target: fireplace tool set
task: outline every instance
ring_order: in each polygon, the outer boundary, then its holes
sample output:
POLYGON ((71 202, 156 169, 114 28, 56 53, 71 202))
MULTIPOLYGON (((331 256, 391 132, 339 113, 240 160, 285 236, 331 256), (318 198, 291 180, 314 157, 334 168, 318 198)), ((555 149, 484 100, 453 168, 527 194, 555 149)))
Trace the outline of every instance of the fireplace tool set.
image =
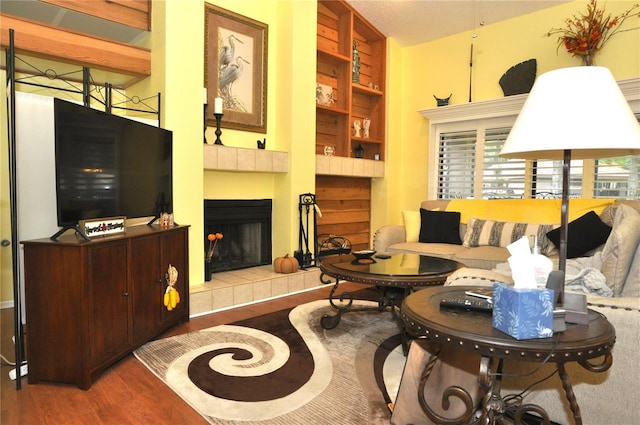
POLYGON ((312 240, 314 244, 314 252, 316 252, 317 232, 316 214, 321 215, 320 210, 316 203, 316 199, 315 194, 307 193, 299 195, 299 225, 300 229, 299 240, 299 249, 295 251, 294 256, 298 261, 302 269, 316 265, 316 261, 313 257, 313 254, 310 250, 310 232, 313 231, 312 240))

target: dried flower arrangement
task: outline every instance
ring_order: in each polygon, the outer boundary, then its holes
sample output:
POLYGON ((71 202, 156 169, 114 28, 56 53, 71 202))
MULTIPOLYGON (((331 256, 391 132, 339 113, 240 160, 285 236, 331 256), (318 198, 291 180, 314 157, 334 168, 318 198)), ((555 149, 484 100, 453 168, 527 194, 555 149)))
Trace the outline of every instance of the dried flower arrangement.
POLYGON ((629 18, 635 16, 640 17, 640 4, 636 3, 629 9, 617 16, 605 15, 605 8, 598 8, 597 0, 592 0, 588 3, 586 14, 574 14, 572 18, 565 19, 566 28, 553 28, 545 35, 550 36, 557 34, 561 34, 558 38, 558 49, 563 45, 571 55, 581 57, 586 65, 592 65, 595 54, 601 50, 609 39, 615 34, 638 29, 638 27, 621 30, 622 24, 629 18))

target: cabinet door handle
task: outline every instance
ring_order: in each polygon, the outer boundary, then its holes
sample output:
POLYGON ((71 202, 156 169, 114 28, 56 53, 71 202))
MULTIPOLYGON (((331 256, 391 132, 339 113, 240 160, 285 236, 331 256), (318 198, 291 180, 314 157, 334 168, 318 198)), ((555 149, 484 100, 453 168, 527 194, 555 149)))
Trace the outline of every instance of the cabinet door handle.
POLYGON ((125 297, 128 297, 129 293, 128 292, 124 292, 122 295, 125 297))

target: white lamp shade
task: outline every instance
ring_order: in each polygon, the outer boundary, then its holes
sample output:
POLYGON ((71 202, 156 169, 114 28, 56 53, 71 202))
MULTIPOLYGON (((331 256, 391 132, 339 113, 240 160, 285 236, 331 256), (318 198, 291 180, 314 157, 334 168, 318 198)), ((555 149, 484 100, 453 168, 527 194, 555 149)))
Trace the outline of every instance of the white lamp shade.
POLYGON ((554 70, 541 75, 536 81, 501 151, 500 156, 510 158, 535 159, 563 159, 564 150, 570 150, 572 159, 598 158, 636 154, 640 153, 640 126, 612 74, 606 67, 582 66, 554 70))

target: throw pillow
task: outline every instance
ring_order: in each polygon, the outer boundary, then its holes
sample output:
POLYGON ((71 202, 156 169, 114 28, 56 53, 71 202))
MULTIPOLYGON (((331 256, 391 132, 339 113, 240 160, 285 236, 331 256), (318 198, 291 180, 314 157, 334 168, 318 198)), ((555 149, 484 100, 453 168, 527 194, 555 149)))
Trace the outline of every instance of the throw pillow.
POLYGON ((460 232, 460 212, 438 211, 432 211, 420 208, 421 222, 421 226, 419 236, 419 242, 434 243, 445 243, 461 245, 460 232))
POLYGON ((538 244, 542 254, 548 255, 554 252, 555 248, 546 237, 547 232, 552 231, 554 224, 544 224, 509 222, 505 222, 471 217, 468 222, 463 244, 466 247, 490 246, 505 247, 525 236, 538 236, 538 244))
MULTIPOLYGON (((605 224, 593 210, 574 220, 568 224, 567 247, 567 259, 579 257, 605 243, 611 231, 611 227, 605 224)), ((547 233, 547 237, 552 241, 555 246, 559 248, 560 244, 560 227, 547 233)))
POLYGON ((602 261, 601 272, 605 275, 608 286, 613 290, 615 296, 621 295, 633 260, 640 241, 640 214, 634 209, 626 205, 620 205, 617 209, 615 216, 611 233, 604 246, 602 253, 602 261))
POLYGON ((402 214, 406 236, 406 242, 418 242, 419 238, 420 231, 421 225, 421 217, 419 211, 406 210, 401 212, 402 214))
MULTIPOLYGON (((406 242, 419 242, 419 237, 421 225, 421 216, 419 211, 408 210, 404 210, 402 213, 403 221, 405 229, 405 236, 406 242)), ((430 211, 439 211, 439 207, 435 209, 431 209, 430 211)))

